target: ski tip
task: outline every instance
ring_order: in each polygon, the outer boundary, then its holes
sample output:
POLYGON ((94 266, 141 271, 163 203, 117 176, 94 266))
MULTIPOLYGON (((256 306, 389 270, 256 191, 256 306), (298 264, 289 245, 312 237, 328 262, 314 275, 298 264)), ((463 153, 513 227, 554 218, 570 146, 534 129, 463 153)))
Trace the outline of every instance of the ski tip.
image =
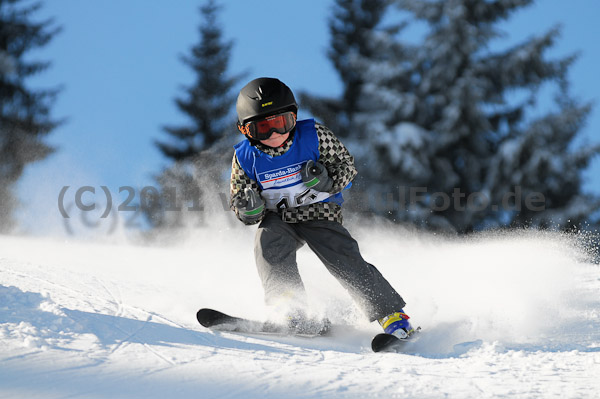
POLYGON ((386 352, 395 351, 401 344, 412 341, 415 335, 421 331, 421 327, 416 327, 406 339, 401 339, 391 334, 383 333, 378 334, 373 338, 371 343, 371 347, 374 352, 386 352))
POLYGON ((224 315, 223 313, 212 309, 206 308, 202 308, 198 310, 196 316, 197 320, 201 325, 205 327, 209 327, 213 325, 216 320, 223 317, 224 315))
POLYGON ((371 347, 374 352, 380 352, 384 351, 388 349, 393 345, 397 344, 401 340, 393 335, 384 333, 380 333, 373 338, 371 343, 371 347))
POLYGON ((205 319, 204 314, 206 310, 207 309, 199 309, 196 314, 197 321, 202 325, 205 327, 207 327, 208 326, 204 325, 205 319))

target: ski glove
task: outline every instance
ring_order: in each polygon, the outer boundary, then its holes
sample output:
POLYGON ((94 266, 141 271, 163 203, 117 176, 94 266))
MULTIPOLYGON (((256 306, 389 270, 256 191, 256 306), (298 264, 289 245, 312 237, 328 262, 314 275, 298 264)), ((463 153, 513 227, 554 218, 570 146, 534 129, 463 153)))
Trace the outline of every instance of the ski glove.
POLYGON ((243 193, 235 200, 234 205, 237 210, 238 215, 241 221, 246 224, 254 224, 261 220, 265 212, 265 202, 259 193, 250 188, 246 188, 243 193))
POLYGON ((323 192, 327 192, 331 189, 333 185, 333 181, 328 175, 327 169, 320 163, 309 160, 306 164, 301 171, 301 176, 303 181, 306 186, 317 191, 323 192))

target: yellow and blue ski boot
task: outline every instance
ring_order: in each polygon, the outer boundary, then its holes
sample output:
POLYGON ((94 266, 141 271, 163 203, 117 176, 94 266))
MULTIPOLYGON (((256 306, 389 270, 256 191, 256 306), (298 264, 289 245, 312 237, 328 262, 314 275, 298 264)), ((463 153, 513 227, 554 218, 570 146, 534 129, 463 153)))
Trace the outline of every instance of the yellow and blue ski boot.
POLYGON ((409 320, 409 316, 402 310, 398 311, 378 320, 379 323, 387 334, 393 335, 402 340, 408 339, 415 331, 408 320, 409 320))

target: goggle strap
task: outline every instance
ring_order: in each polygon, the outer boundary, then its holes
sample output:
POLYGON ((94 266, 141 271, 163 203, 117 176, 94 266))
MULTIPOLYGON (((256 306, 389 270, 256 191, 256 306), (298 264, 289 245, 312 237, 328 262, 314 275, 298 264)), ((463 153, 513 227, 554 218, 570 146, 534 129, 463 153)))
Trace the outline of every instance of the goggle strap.
POLYGON ((244 135, 249 137, 249 130, 248 126, 244 125, 241 125, 238 121, 237 126, 239 131, 244 135))

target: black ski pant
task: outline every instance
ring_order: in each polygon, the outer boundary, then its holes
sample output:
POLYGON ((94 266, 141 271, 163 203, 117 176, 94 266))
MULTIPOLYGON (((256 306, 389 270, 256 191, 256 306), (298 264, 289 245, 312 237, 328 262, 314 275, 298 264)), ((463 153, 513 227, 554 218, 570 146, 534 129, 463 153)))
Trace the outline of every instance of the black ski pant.
POLYGON ((284 297, 292 295, 301 298, 305 296, 304 287, 298 269, 295 252, 306 243, 319 258, 330 272, 350 294, 371 321, 378 319, 400 310, 405 306, 405 302, 377 269, 362 258, 357 243, 340 223, 333 221, 311 221, 296 223, 285 223, 276 213, 268 212, 258 228, 255 243, 255 255, 258 272, 262 281, 267 304, 274 304, 284 297))

